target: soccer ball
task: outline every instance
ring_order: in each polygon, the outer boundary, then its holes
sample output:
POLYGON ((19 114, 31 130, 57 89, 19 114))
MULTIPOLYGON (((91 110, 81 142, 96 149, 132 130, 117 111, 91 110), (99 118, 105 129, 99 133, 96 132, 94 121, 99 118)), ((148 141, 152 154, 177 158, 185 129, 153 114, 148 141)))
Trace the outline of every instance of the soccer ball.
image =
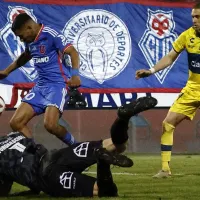
POLYGON ((6 106, 4 101, 2 97, 0 95, 0 115, 1 115, 3 111, 4 111, 6 106))

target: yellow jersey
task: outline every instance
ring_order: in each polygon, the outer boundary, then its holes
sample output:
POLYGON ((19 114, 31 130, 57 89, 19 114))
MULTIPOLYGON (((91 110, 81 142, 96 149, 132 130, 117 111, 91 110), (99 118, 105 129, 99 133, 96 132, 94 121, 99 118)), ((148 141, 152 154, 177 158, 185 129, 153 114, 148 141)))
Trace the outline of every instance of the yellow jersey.
POLYGON ((198 37, 197 38, 196 33, 192 26, 191 28, 190 28, 182 33, 174 42, 173 45, 174 50, 178 53, 182 52, 185 48, 186 49, 188 56, 189 75, 186 87, 193 90, 199 90, 200 92, 200 37, 198 37))

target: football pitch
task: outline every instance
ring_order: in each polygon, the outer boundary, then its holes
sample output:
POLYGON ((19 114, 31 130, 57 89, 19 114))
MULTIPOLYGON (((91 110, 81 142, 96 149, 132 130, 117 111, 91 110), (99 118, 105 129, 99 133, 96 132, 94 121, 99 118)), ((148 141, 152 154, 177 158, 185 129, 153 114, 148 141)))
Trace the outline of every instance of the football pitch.
MULTIPOLYGON (((173 155, 171 165, 173 177, 166 179, 153 179, 152 177, 160 168, 160 155, 131 155, 130 156, 133 160, 135 164, 132 168, 126 168, 112 167, 113 177, 115 181, 118 186, 119 193, 119 197, 115 198, 109 198, 111 200, 117 199, 128 200, 179 200, 186 199, 195 200, 200 199, 200 155, 173 155)), ((46 200, 48 199, 55 200, 59 198, 51 198, 46 195, 42 194, 37 197, 14 197, 8 198, 13 200, 30 199, 42 199, 46 200)), ((22 191, 27 188, 15 184, 13 187, 12 192, 17 192, 22 191)), ((89 169, 88 173, 92 176, 96 176, 95 169, 95 165, 89 169)), ((91 198, 70 198, 70 200, 77 199, 86 199, 91 200, 91 198)), ((100 198, 103 199, 108 199, 108 198, 100 198)), ((66 197, 61 199, 67 199, 66 197)), ((6 198, 0 198, 3 199, 8 199, 6 198)))

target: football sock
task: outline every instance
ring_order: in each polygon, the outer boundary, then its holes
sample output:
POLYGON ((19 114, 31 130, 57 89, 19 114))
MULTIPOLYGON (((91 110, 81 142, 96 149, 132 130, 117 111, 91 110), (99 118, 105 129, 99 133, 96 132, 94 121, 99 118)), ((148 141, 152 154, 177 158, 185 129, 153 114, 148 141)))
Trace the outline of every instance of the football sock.
POLYGON ((172 125, 168 123, 164 122, 163 123, 163 133, 161 137, 161 152, 162 166, 162 170, 165 171, 170 171, 169 163, 171 159, 171 154, 173 142, 173 134, 175 127, 172 125))
POLYGON ((111 138, 114 144, 121 144, 125 143, 128 139, 128 135, 127 130, 128 132, 128 126, 129 120, 123 120, 119 118, 117 118, 114 122, 111 128, 110 132, 111 134, 111 138))
POLYGON ((99 160, 97 163, 97 183, 99 190, 98 195, 99 197, 112 196, 117 196, 117 188, 113 181, 112 174, 110 170, 110 165, 106 163, 102 160, 99 160))
POLYGON ((70 146, 77 143, 75 139, 71 133, 67 132, 63 138, 59 138, 61 137, 58 138, 61 140, 66 144, 70 146))

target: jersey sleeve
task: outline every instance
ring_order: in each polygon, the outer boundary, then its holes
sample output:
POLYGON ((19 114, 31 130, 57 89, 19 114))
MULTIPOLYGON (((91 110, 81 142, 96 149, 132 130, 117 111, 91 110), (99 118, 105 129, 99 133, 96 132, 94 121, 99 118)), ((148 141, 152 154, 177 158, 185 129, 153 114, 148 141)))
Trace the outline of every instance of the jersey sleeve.
POLYGON ((184 31, 174 42, 172 45, 173 45, 173 49, 178 53, 182 52, 186 47, 186 37, 187 31, 184 31))
POLYGON ((57 34, 53 39, 53 42, 57 50, 59 50, 62 54, 68 47, 72 46, 72 44, 67 42, 67 40, 65 36, 62 34, 61 33, 57 34))

